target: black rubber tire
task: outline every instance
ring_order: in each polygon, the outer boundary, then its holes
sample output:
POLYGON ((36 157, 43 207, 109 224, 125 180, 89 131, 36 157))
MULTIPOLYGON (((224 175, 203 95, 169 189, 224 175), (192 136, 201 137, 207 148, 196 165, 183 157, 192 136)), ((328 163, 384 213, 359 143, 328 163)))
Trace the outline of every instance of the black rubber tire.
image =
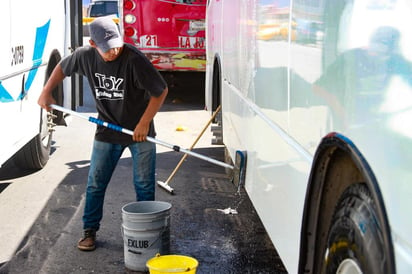
POLYGON ((360 183, 349 186, 343 193, 336 207, 328 234, 327 247, 324 253, 324 259, 321 273, 336 273, 339 267, 345 259, 358 266, 363 273, 372 273, 377 274, 382 273, 388 273, 388 260, 386 257, 385 247, 381 228, 374 203, 369 191, 365 184, 360 183))
POLYGON ((20 150, 17 152, 13 158, 15 165, 22 169, 36 170, 41 169, 45 166, 48 161, 50 153, 51 148, 52 132, 48 130, 47 122, 47 115, 43 115, 44 110, 41 110, 41 116, 40 133, 37 135, 20 150))

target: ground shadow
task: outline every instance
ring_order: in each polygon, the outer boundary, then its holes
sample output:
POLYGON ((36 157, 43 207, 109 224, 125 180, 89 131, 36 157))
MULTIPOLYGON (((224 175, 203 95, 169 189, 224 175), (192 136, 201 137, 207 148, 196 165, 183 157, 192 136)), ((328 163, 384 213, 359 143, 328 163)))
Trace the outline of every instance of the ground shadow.
MULTIPOLYGON (((156 200, 172 203, 171 216, 170 249, 172 254, 185 254, 196 258, 199 262, 198 273, 271 273, 278 268, 278 273, 285 273, 281 262, 244 190, 239 191, 230 181, 223 168, 193 157, 189 155, 170 183, 175 190, 174 196, 158 187, 156 189, 156 200), (238 214, 224 214, 219 209, 237 208, 238 214)), ((104 217, 98 239, 99 248, 95 252, 87 253, 81 252, 75 247, 81 231, 81 219, 85 186, 88 169, 88 160, 67 163, 71 171, 58 186, 21 244, 16 256, 9 262, 0 268, 0 273, 37 273, 46 269, 50 273, 72 273, 80 271, 82 273, 127 273, 124 268, 123 240, 120 230, 122 220, 121 207, 134 200, 134 192, 131 180, 131 158, 122 158, 117 166, 106 194, 104 217)), ((157 154, 157 180, 164 180, 169 176, 183 155, 172 151, 157 154)), ((194 149, 195 152, 220 160, 224 158, 223 147, 194 149)))

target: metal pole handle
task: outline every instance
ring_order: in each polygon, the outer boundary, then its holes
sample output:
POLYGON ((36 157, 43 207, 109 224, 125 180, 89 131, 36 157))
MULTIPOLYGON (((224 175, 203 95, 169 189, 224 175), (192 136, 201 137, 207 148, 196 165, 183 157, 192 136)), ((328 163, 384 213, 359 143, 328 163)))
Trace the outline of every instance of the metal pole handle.
MULTIPOLYGON (((113 130, 127 134, 133 136, 133 131, 111 123, 106 122, 94 117, 88 116, 83 115, 75 111, 53 104, 49 106, 56 110, 67 113, 72 115, 89 121, 90 122, 106 127, 113 130)), ((194 152, 166 142, 147 136, 146 139, 150 142, 169 148, 177 152, 181 152, 214 164, 230 169, 234 169, 234 166, 228 164, 214 159, 194 152)))

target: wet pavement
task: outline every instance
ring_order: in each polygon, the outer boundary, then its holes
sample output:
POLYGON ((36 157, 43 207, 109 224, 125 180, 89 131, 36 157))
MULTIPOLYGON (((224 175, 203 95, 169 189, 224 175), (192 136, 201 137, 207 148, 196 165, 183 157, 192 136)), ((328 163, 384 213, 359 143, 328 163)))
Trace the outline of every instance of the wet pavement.
MULTIPOLYGON (((197 273, 286 273, 279 258, 244 189, 239 189, 233 184, 223 168, 189 156, 169 184, 176 190, 174 196, 157 186, 156 191, 156 200, 172 203, 170 214, 170 253, 195 257, 199 262, 197 273), (236 209, 237 214, 224 214, 223 209, 236 209)), ((97 249, 92 252, 82 252, 75 247, 81 235, 81 217, 83 212, 85 181, 88 169, 88 159, 66 163, 72 168, 55 190, 47 204, 22 242, 16 254, 11 261, 0 266, 0 273, 142 273, 126 269, 124 263, 123 237, 121 231, 122 221, 121 210, 122 206, 134 200, 134 190, 132 185, 131 158, 126 154, 119 162, 106 193, 104 216, 97 238, 97 249)), ((163 181, 167 179, 181 158, 183 154, 160 150, 157 155, 157 179, 163 181)), ((193 101, 188 104, 173 102, 173 94, 161 111, 173 113, 176 109, 189 112, 182 115, 194 115, 194 121, 198 112, 190 112, 203 106, 193 101)), ((211 145, 206 147, 194 148, 195 152, 223 161, 224 147, 211 145)), ((156 120, 158 129, 164 122, 156 120)))

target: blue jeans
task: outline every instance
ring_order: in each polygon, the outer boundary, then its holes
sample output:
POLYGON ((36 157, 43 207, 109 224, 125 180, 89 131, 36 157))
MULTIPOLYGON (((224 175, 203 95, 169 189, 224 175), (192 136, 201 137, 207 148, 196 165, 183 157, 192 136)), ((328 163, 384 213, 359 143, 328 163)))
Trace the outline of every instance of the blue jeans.
POLYGON ((149 142, 144 142, 134 143, 127 145, 112 144, 95 140, 93 146, 86 193, 86 199, 83 218, 83 229, 92 228, 98 230, 103 214, 103 206, 106 189, 116 166, 125 148, 128 147, 131 153, 133 161, 133 179, 136 196, 136 201, 147 201, 154 200, 155 196, 155 176, 156 154, 156 145, 149 142))

